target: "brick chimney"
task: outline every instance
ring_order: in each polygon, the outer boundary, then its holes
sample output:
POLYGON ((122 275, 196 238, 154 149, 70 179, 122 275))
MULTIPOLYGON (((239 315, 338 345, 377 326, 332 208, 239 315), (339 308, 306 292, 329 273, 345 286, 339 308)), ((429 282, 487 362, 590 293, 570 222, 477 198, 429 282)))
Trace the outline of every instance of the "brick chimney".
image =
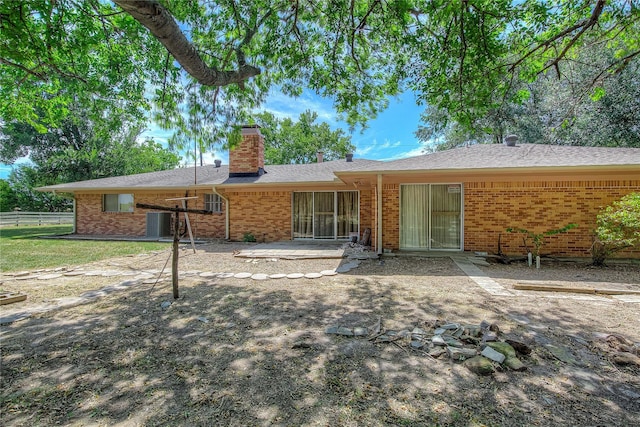
POLYGON ((264 138, 260 131, 259 125, 247 125, 242 127, 242 140, 234 149, 230 149, 229 154, 229 177, 236 177, 261 176, 264 172, 264 138))
POLYGON ((317 163, 322 163, 323 161, 323 154, 325 154, 321 151, 318 151, 317 154, 317 163))

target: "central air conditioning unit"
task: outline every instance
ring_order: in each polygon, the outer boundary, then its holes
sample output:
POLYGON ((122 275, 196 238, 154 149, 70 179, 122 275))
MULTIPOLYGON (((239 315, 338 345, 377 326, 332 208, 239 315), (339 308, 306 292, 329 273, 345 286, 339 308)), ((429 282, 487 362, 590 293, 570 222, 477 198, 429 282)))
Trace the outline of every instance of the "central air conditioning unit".
POLYGON ((146 237, 159 237, 157 238, 167 237, 171 236, 171 220, 172 214, 163 212, 148 212, 146 215, 146 237))

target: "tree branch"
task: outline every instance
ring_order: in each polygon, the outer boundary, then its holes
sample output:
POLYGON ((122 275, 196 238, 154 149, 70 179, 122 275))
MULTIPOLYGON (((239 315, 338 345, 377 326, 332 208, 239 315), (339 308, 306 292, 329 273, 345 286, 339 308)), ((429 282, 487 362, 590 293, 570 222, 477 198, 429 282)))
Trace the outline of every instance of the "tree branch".
POLYGON ((606 0, 598 0, 590 18, 583 20, 553 36, 546 40, 541 42, 521 57, 509 67, 508 71, 512 72, 523 62, 530 56, 541 49, 545 51, 556 41, 563 38, 573 32, 580 29, 577 35, 572 38, 569 44, 563 51, 560 57, 557 58, 544 68, 545 70, 557 63, 565 55, 567 50, 581 37, 586 30, 596 24, 602 12, 606 2, 606 0))
POLYGON ((29 69, 22 65, 8 60, 0 57, 0 63, 6 65, 17 68, 23 71, 28 74, 38 78, 39 80, 43 80, 44 81, 48 80, 47 76, 45 72, 40 72, 33 70, 29 69))
POLYGON ((247 64, 241 65, 237 70, 225 71, 209 67, 202 59, 193 44, 189 42, 168 10, 154 0, 112 0, 121 8, 149 30, 172 55, 185 71, 201 84, 207 86, 225 86, 236 83, 240 83, 261 73, 259 68, 247 64))

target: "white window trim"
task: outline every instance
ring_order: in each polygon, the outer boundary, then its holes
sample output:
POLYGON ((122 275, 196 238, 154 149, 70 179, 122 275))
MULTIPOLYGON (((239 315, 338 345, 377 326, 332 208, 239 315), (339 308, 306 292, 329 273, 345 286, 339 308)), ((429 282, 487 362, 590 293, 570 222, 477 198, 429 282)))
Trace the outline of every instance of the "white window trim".
POLYGON ((216 213, 223 213, 223 200, 221 196, 217 194, 213 193, 206 193, 204 196, 204 209, 216 213), (209 201, 206 199, 210 199, 209 201))
POLYGON ((107 213, 133 213, 135 205, 134 200, 134 193, 118 193, 116 194, 112 193, 110 194, 102 194, 102 212, 107 213), (118 206, 117 210, 106 210, 106 205, 105 199, 109 196, 117 196, 117 206, 118 206), (120 210, 120 206, 122 205, 121 200, 121 196, 131 196, 131 206, 129 210, 120 210))

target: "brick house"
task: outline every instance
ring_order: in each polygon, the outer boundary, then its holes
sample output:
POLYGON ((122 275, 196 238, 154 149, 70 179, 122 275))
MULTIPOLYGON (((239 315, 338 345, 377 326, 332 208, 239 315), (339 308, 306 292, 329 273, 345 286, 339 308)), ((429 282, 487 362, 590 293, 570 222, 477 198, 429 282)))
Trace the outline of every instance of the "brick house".
MULTIPOLYGON (((197 238, 224 238, 241 241, 246 233, 252 233, 258 241, 295 240, 347 240, 370 229, 372 246, 377 250, 463 250, 496 252, 499 235, 504 253, 512 254, 523 253, 522 236, 504 232, 508 226, 541 232, 575 222, 580 227, 546 239, 543 252, 564 256, 588 256, 597 213, 605 206, 631 192, 640 192, 640 149, 536 145, 475 145, 399 160, 385 162, 361 159, 350 159, 302 165, 264 165, 264 141, 258 127, 244 127, 241 145, 230 152, 229 165, 204 166, 62 184, 39 189, 73 194, 76 214, 75 233, 85 235, 153 236, 167 234, 168 215, 134 207, 136 203, 163 205, 177 204, 166 199, 181 197, 198 197, 188 200, 188 208, 212 210, 213 215, 191 215, 192 230, 197 238)), ((640 248, 634 248, 623 255, 640 258, 640 248)))

